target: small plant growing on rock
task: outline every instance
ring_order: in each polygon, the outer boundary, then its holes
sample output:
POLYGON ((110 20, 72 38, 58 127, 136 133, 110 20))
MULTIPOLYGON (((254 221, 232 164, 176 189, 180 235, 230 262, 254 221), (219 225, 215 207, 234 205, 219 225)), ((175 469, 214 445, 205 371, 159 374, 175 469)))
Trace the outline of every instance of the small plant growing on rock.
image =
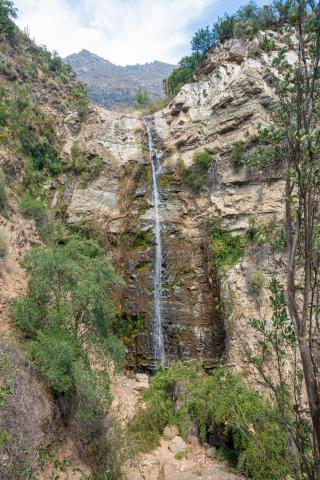
POLYGON ((211 248, 213 256, 213 260, 217 270, 218 275, 222 276, 226 271, 239 261, 245 252, 246 240, 245 236, 238 234, 234 235, 227 230, 222 228, 221 221, 217 221, 210 224, 211 242, 211 248))
POLYGON ((262 295, 263 289, 265 286, 265 276, 263 272, 259 270, 257 270, 252 272, 249 278, 249 288, 251 295, 255 297, 258 302, 260 303, 262 299, 262 295))
POLYGON ((237 169, 245 165, 246 163, 246 152, 245 145, 241 142, 236 142, 233 146, 230 154, 230 158, 232 165, 235 169, 237 169))
POLYGON ((188 167, 184 164, 182 160, 179 163, 179 167, 180 173, 185 184, 195 193, 199 193, 202 189, 206 183, 208 170, 213 161, 213 155, 206 151, 201 152, 193 154, 193 163, 188 167))

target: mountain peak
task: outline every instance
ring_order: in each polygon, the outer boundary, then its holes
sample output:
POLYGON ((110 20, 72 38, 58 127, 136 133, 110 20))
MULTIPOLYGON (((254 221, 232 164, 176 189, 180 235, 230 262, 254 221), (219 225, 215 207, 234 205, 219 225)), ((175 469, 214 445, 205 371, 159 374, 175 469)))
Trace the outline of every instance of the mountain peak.
POLYGON ((88 84, 90 97, 96 103, 108 108, 115 108, 119 106, 127 106, 132 105, 134 97, 136 91, 142 88, 146 89, 151 98, 160 98, 163 94, 162 82, 171 73, 175 66, 156 60, 149 63, 123 66, 116 65, 102 57, 83 48, 79 53, 72 54, 65 58, 65 62, 71 66, 76 73, 78 78, 84 81, 88 84))

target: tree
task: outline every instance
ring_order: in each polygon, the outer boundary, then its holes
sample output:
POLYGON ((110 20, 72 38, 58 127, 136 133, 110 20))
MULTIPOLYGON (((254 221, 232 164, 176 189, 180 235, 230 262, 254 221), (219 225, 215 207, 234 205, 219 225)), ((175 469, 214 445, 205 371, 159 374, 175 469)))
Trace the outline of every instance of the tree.
POLYGON ((191 42, 192 51, 197 55, 201 57, 206 54, 206 52, 215 44, 216 37, 213 31, 207 26, 198 30, 194 35, 191 42))
POLYGON ((83 416, 96 416, 103 413, 108 402, 108 376, 106 370, 102 368, 110 358, 116 361, 122 361, 123 351, 121 344, 113 334, 114 311, 111 296, 111 288, 120 281, 99 245, 94 240, 82 240, 75 237, 68 240, 66 244, 52 247, 35 248, 26 255, 22 263, 29 276, 27 296, 14 301, 12 305, 12 314, 18 326, 32 341, 31 354, 41 371, 47 376, 54 391, 58 397, 73 392, 78 404, 78 411, 83 416), (89 352, 100 365, 99 371, 93 371, 90 366, 89 352))
MULTIPOLYGON (((320 126, 319 122, 320 92, 320 9, 319 2, 298 0, 281 4, 291 24, 287 28, 287 48, 282 49, 274 63, 279 73, 276 89, 278 96, 278 108, 274 116, 274 125, 264 136, 275 150, 281 150, 285 158, 285 175, 286 179, 285 198, 285 222, 287 253, 287 271, 286 296, 280 295, 282 289, 278 286, 273 292, 273 302, 276 330, 285 328, 281 336, 283 344, 274 343, 274 338, 279 338, 274 329, 268 333, 267 327, 257 326, 272 346, 278 359, 282 357, 285 343, 290 344, 297 362, 292 387, 290 393, 293 399, 293 424, 286 423, 293 433, 292 437, 301 456, 301 461, 304 466, 304 474, 311 480, 320 480, 320 402, 319 387, 320 307, 320 214, 319 206, 320 194, 320 126), (296 58, 293 66, 286 61, 286 53, 289 49, 294 51, 296 58), (305 406, 301 395, 299 383, 304 387, 308 402, 305 406), (290 320, 288 325, 286 314, 290 320), (310 428, 310 434, 306 433, 310 428)), ((285 391, 289 394, 283 371, 282 359, 278 364, 279 380, 278 387, 271 383, 269 376, 263 376, 278 398, 281 391, 280 405, 288 405, 285 391)), ((260 373, 263 364, 258 362, 260 373)))
POLYGON ((17 10, 14 6, 13 2, 10 0, 0 0, 0 34, 2 33, 8 36, 10 40, 12 40, 16 31, 15 23, 10 18, 17 18, 17 10))
POLYGON ((135 93, 134 98, 134 105, 137 107, 143 107, 147 105, 150 102, 149 95, 146 89, 140 89, 135 93))

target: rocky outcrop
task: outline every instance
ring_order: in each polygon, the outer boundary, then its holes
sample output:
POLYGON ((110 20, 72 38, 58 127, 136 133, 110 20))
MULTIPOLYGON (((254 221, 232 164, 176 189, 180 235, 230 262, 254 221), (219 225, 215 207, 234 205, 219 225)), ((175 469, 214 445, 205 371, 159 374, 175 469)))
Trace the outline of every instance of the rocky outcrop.
MULTIPOLYGON (((122 273, 127 287, 119 293, 118 304, 121 320, 125 325, 126 334, 124 339, 129 349, 129 364, 141 368, 149 368, 154 362, 152 344, 153 302, 153 268, 155 252, 153 197, 152 190, 150 153, 146 148, 146 135, 142 120, 110 112, 97 108, 78 138, 80 146, 85 149, 89 157, 97 154, 103 158, 105 167, 102 174, 94 181, 85 185, 80 183, 62 189, 61 198, 69 198, 69 222, 75 222, 82 218, 89 219, 99 226, 116 267, 122 273)), ((172 169, 166 167, 160 177, 161 215, 163 244, 163 322, 166 356, 169 361, 175 359, 200 359, 211 365, 221 357, 224 341, 224 330, 218 311, 218 294, 210 276, 211 265, 206 252, 206 243, 198 226, 190 214, 193 197, 183 190, 180 179, 172 169)))
MULTIPOLYGON (((275 53, 258 50, 264 36, 272 33, 259 34, 253 42, 231 40, 213 50, 208 56, 197 82, 185 86, 167 107, 153 116, 151 120, 155 144, 162 155, 162 167, 159 183, 160 190, 163 251, 163 328, 167 361, 182 359, 186 361, 201 360, 209 367, 224 356, 237 369, 245 368, 243 341, 254 344, 255 340, 247 321, 253 316, 268 314, 268 305, 261 305, 253 296, 250 287, 250 275, 257 270, 268 279, 276 269, 277 255, 270 253, 265 245, 247 245, 245 256, 220 279, 217 275, 207 226, 212 220, 221 219, 223 227, 233 234, 245 234, 253 220, 257 225, 277 224, 282 216, 283 184, 280 166, 261 169, 253 166, 234 167, 229 159, 234 146, 241 141, 247 150, 254 151, 258 125, 267 125, 276 98, 272 89, 272 59, 275 53), (179 164, 191 165, 194 154, 206 150, 214 156, 214 161, 209 170, 205 188, 198 194, 192 193, 181 180, 179 164)), ((154 215, 153 208, 150 155, 146 148, 146 135, 141 119, 95 108, 76 141, 87 151, 88 159, 98 154, 104 160, 104 169, 99 178, 87 184, 75 183, 61 188, 60 197, 69 201, 68 213, 70 223, 86 218, 98 225, 114 263, 125 279, 126 287, 116 296, 120 314, 119 323, 125 333, 124 338, 129 350, 129 364, 139 368, 150 368, 153 362, 152 339, 153 306, 152 279, 155 250, 153 227, 154 215)))
MULTIPOLYGON (((200 230, 208 219, 221 219, 223 227, 233 234, 246 233, 252 222, 262 228, 273 223, 275 230, 283 214, 283 200, 284 184, 281 165, 270 165, 268 169, 246 166, 235 168, 230 159, 233 148, 240 141, 245 147, 246 153, 254 150, 257 128, 268 124, 271 112, 276 100, 272 87, 273 69, 271 65, 275 50, 267 53, 260 49, 264 36, 275 36, 273 32, 260 33, 251 43, 234 39, 216 47, 208 56, 199 76, 197 83, 186 85, 168 107, 154 115, 155 130, 161 139, 174 153, 163 163, 174 169, 181 160, 187 165, 191 164, 194 153, 205 150, 213 154, 215 160, 209 171, 205 192, 194 197, 194 207, 189 208, 189 214, 200 230)), ((223 315, 227 336, 226 359, 235 369, 243 371, 246 367, 245 350, 256 345, 256 336, 249 325, 249 319, 270 314, 268 303, 261 304, 250 290, 250 275, 257 270, 266 278, 262 289, 268 285, 268 280, 276 273, 281 276, 280 255, 273 252, 265 245, 247 245, 245 256, 219 281, 220 305, 223 315)), ((279 38, 276 43, 279 48, 279 38)))

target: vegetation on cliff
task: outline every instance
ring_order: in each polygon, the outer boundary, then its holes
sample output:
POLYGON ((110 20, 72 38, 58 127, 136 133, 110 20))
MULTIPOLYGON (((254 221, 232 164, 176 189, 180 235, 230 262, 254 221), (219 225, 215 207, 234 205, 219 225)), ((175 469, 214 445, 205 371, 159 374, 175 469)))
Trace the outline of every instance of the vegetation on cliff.
POLYGON ((250 477, 258 480, 283 478, 295 472, 295 463, 294 452, 287 449, 288 435, 279 420, 279 411, 267 400, 262 398, 253 388, 247 387, 241 378, 226 368, 220 367, 207 375, 199 365, 189 366, 179 363, 171 365, 167 370, 160 369, 148 390, 144 393, 142 400, 146 406, 133 419, 128 430, 130 439, 139 450, 148 451, 156 447, 165 426, 172 423, 177 426, 182 436, 186 438, 191 427, 196 427, 202 442, 209 442, 217 447, 219 455, 229 461, 231 465, 250 477))
POLYGON ((234 14, 230 15, 226 14, 211 26, 207 26, 198 30, 192 38, 191 43, 192 54, 181 59, 177 67, 164 82, 164 87, 166 94, 170 97, 176 95, 185 84, 193 81, 196 70, 201 64, 209 50, 215 46, 233 38, 251 39, 259 30, 278 29, 291 19, 294 14, 295 1, 279 1, 275 0, 272 4, 259 7, 252 1, 246 5, 239 8, 234 14))

